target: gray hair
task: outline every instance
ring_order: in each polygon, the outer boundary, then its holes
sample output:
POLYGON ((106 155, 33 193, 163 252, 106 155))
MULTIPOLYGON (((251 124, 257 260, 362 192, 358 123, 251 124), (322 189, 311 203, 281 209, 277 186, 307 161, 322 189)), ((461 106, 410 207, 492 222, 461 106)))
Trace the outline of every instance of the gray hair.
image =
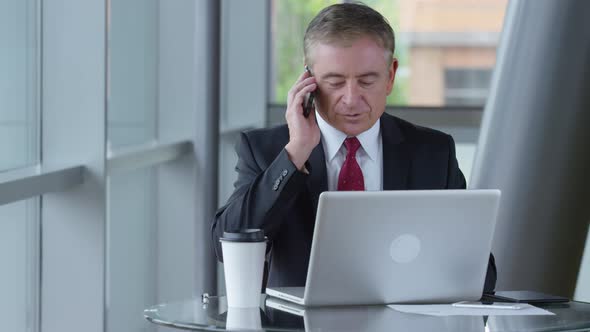
POLYGON ((304 52, 305 62, 309 65, 313 64, 310 57, 311 50, 316 43, 321 42, 331 44, 348 45, 361 37, 367 36, 373 38, 381 46, 386 50, 386 55, 389 65, 392 61, 395 48, 395 39, 393 30, 385 18, 378 12, 364 4, 357 2, 355 3, 344 3, 332 5, 325 8, 318 13, 308 25, 304 38, 304 52))

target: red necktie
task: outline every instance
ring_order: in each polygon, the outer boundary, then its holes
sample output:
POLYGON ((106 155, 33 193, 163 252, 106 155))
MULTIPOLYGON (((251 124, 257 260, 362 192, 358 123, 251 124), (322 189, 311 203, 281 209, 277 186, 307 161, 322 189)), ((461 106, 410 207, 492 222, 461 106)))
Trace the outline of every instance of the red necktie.
POLYGON ((345 160, 340 171, 338 181, 338 191, 365 191, 364 180, 361 168, 357 162, 355 156, 358 149, 361 145, 359 141, 356 137, 350 137, 344 141, 347 151, 346 159, 345 160))

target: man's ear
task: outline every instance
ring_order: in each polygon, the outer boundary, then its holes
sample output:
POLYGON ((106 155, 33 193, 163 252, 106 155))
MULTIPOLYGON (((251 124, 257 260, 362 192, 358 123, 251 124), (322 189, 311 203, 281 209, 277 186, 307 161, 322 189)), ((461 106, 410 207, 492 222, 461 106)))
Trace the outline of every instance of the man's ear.
POLYGON ((398 67, 399 64, 397 58, 394 57, 388 70, 388 75, 387 92, 388 96, 390 94, 393 88, 395 77, 398 67))
POLYGON ((311 65, 306 62, 304 62, 304 69, 309 71, 312 76, 313 76, 311 65))

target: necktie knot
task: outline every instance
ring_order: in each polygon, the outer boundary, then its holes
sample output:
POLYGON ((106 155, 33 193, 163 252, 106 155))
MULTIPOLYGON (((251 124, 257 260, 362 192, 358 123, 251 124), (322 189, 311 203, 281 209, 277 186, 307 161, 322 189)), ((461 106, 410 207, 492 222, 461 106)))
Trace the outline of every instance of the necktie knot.
POLYGON ((347 155, 350 155, 355 156, 357 151, 361 145, 360 141, 355 137, 350 137, 345 139, 344 143, 347 150, 347 155))

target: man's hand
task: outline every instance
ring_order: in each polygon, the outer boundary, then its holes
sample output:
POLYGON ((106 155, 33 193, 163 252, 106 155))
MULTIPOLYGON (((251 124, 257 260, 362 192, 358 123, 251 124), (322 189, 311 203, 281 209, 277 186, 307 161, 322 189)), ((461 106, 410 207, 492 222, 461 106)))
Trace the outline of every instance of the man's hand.
POLYGON ((308 118, 305 118, 303 114, 303 102, 307 94, 317 89, 315 78, 305 71, 298 79, 294 86, 290 90, 288 94, 287 109, 285 116, 288 125, 290 140, 285 147, 288 154, 289 158, 299 170, 303 170, 305 164, 314 148, 320 143, 320 131, 315 118, 315 110, 311 111, 308 118))

